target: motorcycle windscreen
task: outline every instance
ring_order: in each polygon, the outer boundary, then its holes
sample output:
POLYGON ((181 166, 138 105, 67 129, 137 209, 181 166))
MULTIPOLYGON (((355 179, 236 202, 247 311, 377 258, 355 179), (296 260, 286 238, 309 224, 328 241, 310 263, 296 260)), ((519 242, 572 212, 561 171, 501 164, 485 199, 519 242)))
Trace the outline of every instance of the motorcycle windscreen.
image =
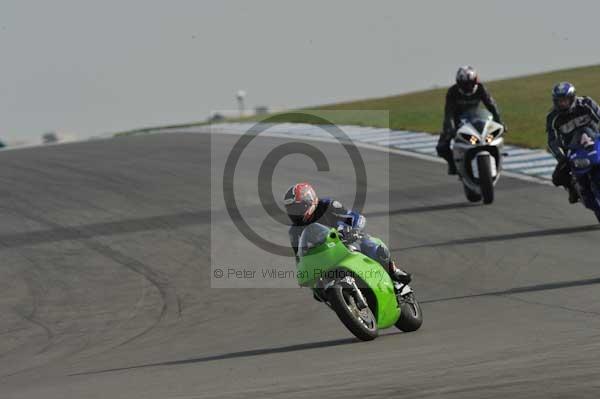
POLYGON ((485 125, 492 117, 491 113, 485 109, 481 107, 476 107, 468 110, 459 115, 459 120, 466 121, 472 124, 478 132, 482 132, 485 125))
POLYGON ((300 257, 304 256, 312 249, 317 247, 321 245, 326 241, 331 229, 328 227, 318 223, 314 223, 307 226, 303 231, 300 238, 299 243, 298 254, 300 257))

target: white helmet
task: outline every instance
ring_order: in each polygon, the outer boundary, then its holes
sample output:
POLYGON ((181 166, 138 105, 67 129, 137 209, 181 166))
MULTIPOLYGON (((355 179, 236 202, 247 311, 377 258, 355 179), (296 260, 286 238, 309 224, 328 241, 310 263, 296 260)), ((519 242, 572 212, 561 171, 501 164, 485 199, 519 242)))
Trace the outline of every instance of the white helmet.
POLYGON ((458 69, 456 76, 456 82, 458 86, 460 92, 465 95, 473 95, 477 90, 479 82, 478 72, 471 66, 463 66, 458 69))

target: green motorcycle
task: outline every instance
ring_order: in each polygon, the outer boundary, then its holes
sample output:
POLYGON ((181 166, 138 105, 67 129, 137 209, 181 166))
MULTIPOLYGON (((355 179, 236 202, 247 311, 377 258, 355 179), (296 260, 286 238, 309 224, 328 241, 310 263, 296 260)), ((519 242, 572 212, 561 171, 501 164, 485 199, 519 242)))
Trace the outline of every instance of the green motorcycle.
MULTIPOLYGON (((394 282, 389 276, 380 263, 358 251, 351 241, 345 240, 337 229, 314 223, 305 228, 299 240, 297 277, 299 285, 312 288, 316 299, 326 304, 334 311, 345 326, 360 340, 367 341, 375 339, 378 334, 378 330, 395 326, 406 333, 418 330, 422 324, 422 312, 411 287, 394 282)), ((381 240, 371 237, 382 245, 381 240)))

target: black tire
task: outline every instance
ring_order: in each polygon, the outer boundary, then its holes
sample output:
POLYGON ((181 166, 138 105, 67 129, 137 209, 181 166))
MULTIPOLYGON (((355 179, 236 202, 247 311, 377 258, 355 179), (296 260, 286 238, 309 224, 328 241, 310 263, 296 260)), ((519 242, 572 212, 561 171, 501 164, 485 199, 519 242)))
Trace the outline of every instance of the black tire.
POLYGON ((481 156, 477 158, 479 173, 479 178, 480 186, 484 204, 491 204, 494 200, 494 192, 493 179, 492 177, 490 163, 493 159, 489 156, 481 156))
POLYGON ((422 311, 418 302, 412 293, 411 293, 404 296, 399 299, 399 304, 401 311, 400 317, 395 325, 397 328, 404 332, 413 332, 419 329, 423 322, 423 316, 422 311))
MULTIPOLYGON (((600 192, 600 188, 596 180, 595 176, 590 176, 591 184, 595 187, 591 187, 592 195, 595 195, 596 192, 600 192)), ((594 210, 595 215, 599 223, 600 223, 600 210, 594 210)), ((580 199, 580 200, 583 204, 585 202, 582 195, 581 191, 578 187, 578 192, 580 199)), ((576 188, 579 185, 575 185, 576 188)))
POLYGON ((332 308, 342 322, 348 329, 353 334, 359 339, 363 341, 369 341, 375 339, 378 335, 378 327, 374 316, 370 308, 359 311, 354 299, 349 290, 345 290, 340 287, 334 287, 328 290, 329 302, 332 308))
POLYGON ((594 211, 596 217, 599 223, 600 223, 600 211, 594 211))
POLYGON ((477 202, 481 201, 482 197, 479 193, 473 191, 469 188, 463 183, 463 187, 466 198, 471 202, 477 202))

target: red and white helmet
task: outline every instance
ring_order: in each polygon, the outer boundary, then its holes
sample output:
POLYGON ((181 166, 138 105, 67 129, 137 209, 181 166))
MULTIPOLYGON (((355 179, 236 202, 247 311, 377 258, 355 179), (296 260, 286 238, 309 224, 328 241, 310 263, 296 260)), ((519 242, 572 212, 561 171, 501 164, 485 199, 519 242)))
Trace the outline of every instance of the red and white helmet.
POLYGON ((456 82, 458 86, 460 92, 465 95, 473 95, 477 90, 479 82, 479 77, 477 71, 473 67, 469 66, 463 66, 458 69, 456 76, 456 82))
POLYGON ((290 187, 285 194, 284 199, 284 204, 288 214, 292 220, 302 217, 302 221, 309 221, 317 206, 318 202, 318 197, 313 187, 309 183, 304 182, 298 183, 290 187))

